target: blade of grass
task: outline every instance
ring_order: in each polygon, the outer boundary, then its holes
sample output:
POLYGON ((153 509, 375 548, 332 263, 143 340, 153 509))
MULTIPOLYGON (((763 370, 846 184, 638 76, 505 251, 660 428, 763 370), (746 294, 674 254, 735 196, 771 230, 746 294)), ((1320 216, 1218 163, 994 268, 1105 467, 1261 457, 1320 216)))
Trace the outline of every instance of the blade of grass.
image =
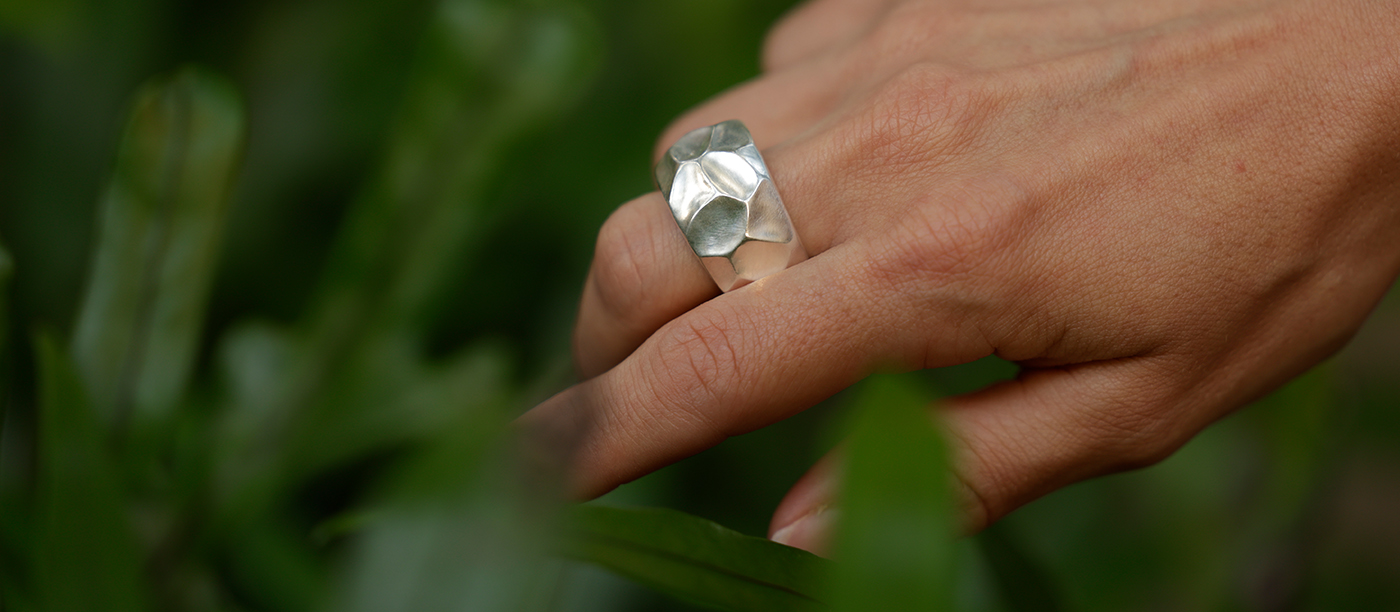
POLYGON ((73 341, 73 353, 95 406, 107 421, 122 428, 129 419, 157 420, 169 414, 183 393, 193 364, 235 170, 243 149, 244 121, 241 103, 230 84, 200 69, 188 68, 146 85, 136 96, 101 208, 97 246, 73 341))
POLYGON ((877 376, 863 383, 855 404, 854 424, 849 443, 836 540, 836 558, 840 560, 834 581, 833 608, 839 611, 935 611, 952 609, 954 598, 955 523, 950 469, 943 441, 928 412, 929 400, 907 380, 890 376, 877 376))
POLYGON ((49 336, 41 334, 36 340, 41 392, 40 408, 35 551, 34 567, 37 597, 43 609, 59 612, 100 610, 114 612, 147 610, 147 598, 142 581, 143 558, 124 504, 118 476, 96 416, 84 394, 82 384, 70 360, 49 336))
POLYGON ((733 531, 707 520, 673 510, 657 508, 631 509, 582 504, 572 509, 563 554, 576 560, 593 563, 681 599, 718 609, 749 612, 823 609, 818 595, 831 563, 805 551, 733 531))

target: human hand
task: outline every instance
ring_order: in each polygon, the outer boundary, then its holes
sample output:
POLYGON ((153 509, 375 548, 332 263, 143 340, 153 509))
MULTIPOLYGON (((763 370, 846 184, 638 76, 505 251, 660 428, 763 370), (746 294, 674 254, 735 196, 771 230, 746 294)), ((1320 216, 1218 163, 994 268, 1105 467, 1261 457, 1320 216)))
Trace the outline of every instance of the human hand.
MULTIPOLYGON (((587 412, 595 423, 574 458, 576 493, 588 498, 722 441, 799 413, 880 368, 919 369, 954 365, 994 354, 1024 367, 1017 379, 941 403, 938 413, 953 439, 969 529, 976 530, 1030 500, 1080 479, 1158 462, 1207 425, 1319 362, 1348 340, 1400 271, 1400 7, 1384 0, 1251 2, 1213 1, 997 2, 814 0, 776 26, 765 49, 765 74, 684 115, 660 139, 663 148, 691 129, 733 118, 745 120, 761 148, 811 260, 722 296, 682 237, 658 193, 622 205, 601 230, 575 333, 576 361, 584 380, 522 417, 532 424, 572 422, 587 412)), ((824 460, 794 487, 773 517, 773 535, 794 546, 820 549, 835 485, 831 460, 824 460)))

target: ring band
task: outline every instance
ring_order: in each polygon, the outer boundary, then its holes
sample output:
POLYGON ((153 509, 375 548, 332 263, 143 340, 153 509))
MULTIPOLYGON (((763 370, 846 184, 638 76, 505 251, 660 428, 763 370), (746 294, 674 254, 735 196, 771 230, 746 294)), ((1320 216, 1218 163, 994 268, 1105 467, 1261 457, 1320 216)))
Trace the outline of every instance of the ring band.
POLYGON ((677 141, 655 166, 654 177, 680 229, 721 290, 727 292, 785 269, 808 258, 798 237, 766 166, 747 128, 737 119, 691 131, 677 141))

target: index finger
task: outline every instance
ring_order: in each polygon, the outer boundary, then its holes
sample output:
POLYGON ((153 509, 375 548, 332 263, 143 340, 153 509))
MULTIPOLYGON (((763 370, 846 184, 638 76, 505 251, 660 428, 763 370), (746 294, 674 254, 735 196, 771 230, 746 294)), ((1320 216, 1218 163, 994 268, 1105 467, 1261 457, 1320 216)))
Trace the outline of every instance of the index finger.
MULTIPOLYGON (((910 326, 931 327, 928 322, 907 320, 911 313, 925 310, 902 302, 913 298, 880 290, 881 299, 873 299, 879 283, 870 283, 864 257, 845 252, 859 247, 846 244, 738 291, 712 299, 663 326, 616 368, 558 394, 522 417, 523 424, 545 426, 561 422, 594 422, 595 428, 586 434, 571 462, 575 469, 573 491, 580 497, 594 497, 628 481, 738 435, 792 416, 860 380, 876 366, 922 367, 927 356, 926 334, 909 334, 910 326)), ((958 333, 928 335, 947 337, 937 361, 962 362, 991 352, 982 341, 956 342, 958 333)))

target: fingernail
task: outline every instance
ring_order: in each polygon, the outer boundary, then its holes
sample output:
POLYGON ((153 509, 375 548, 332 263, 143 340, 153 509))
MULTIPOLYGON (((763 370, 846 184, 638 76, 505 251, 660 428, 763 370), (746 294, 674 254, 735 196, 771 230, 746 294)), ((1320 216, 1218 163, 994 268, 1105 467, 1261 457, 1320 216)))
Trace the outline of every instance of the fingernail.
POLYGON ((801 548, 820 555, 824 555, 828 538, 832 527, 839 516, 839 510, 826 505, 821 505, 773 533, 771 537, 772 541, 797 548, 801 548))

